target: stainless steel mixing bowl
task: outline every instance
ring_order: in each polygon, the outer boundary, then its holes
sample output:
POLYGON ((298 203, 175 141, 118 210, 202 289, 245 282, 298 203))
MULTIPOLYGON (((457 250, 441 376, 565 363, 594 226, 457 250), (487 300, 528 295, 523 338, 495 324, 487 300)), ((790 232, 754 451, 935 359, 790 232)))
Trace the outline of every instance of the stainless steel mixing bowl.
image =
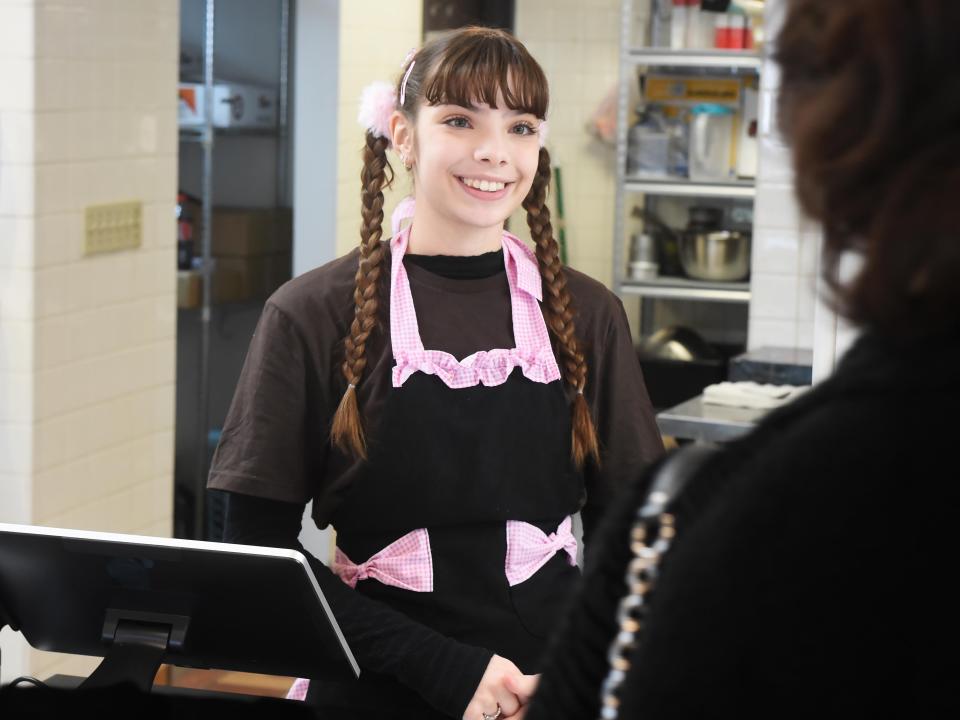
POLYGON ((710 281, 737 281, 745 279, 749 275, 750 263, 750 234, 734 231, 688 232, 681 233, 678 243, 679 258, 684 271, 692 278, 710 281))

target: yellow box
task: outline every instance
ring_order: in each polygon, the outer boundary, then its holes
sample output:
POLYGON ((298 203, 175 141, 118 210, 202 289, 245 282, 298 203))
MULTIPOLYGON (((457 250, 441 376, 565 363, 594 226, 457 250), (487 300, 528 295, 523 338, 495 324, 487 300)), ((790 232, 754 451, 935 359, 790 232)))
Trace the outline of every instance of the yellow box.
POLYGON ((742 80, 738 78, 731 79, 657 75, 651 73, 646 79, 644 94, 645 100, 652 103, 686 104, 713 103, 735 106, 739 106, 742 92, 742 80))

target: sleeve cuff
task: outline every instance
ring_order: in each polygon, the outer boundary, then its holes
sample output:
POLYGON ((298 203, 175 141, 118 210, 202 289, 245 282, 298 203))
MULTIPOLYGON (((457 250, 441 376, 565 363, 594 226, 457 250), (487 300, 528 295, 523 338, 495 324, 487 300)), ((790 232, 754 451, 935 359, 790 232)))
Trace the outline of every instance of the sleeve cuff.
POLYGON ((448 638, 441 651, 430 658, 425 659, 424 675, 430 679, 429 684, 410 678, 408 682, 413 687, 418 687, 421 694, 428 703, 442 712, 456 718, 461 718, 465 710, 475 693, 494 653, 484 648, 467 645, 448 638))

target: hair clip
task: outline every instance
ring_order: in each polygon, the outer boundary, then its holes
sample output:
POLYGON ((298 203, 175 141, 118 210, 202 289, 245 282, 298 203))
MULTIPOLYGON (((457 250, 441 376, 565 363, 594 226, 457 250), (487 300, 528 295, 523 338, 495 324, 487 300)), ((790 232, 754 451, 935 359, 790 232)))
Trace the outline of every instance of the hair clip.
POLYGON ((405 91, 408 79, 415 65, 416 61, 414 58, 410 63, 406 72, 403 77, 400 89, 400 99, 399 101, 400 107, 403 107, 405 100, 405 91))

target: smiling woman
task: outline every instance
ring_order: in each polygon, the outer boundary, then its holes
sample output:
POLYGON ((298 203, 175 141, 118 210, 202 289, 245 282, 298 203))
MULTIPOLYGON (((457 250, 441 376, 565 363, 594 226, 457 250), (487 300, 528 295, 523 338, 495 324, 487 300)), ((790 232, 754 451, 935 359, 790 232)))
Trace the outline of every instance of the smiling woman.
POLYGON ((365 91, 360 116, 365 132, 360 248, 290 282, 266 302, 214 460, 208 486, 228 491, 226 540, 297 548, 303 504, 312 499, 314 521, 338 530, 334 569, 311 562, 363 673, 358 683, 298 680, 291 693, 319 706, 325 718, 508 718, 521 711, 522 700, 509 684, 538 673, 548 634, 579 574, 572 516, 581 512, 584 542, 590 543, 598 517, 621 486, 663 453, 622 305, 602 284, 561 265, 546 200, 552 170, 545 140, 548 93, 544 73, 520 42, 503 31, 471 27, 433 39, 405 60, 396 84, 376 83, 365 91), (393 181, 390 148, 411 174, 415 194, 398 205, 390 241, 383 241, 383 189, 393 181), (536 252, 504 229, 504 220, 521 206, 525 209, 536 252))
POLYGON ((414 124, 398 110, 391 119, 392 143, 404 155, 415 158, 412 168, 418 201, 417 222, 411 231, 409 244, 410 252, 425 254, 475 255, 500 248, 503 219, 516 209, 529 192, 536 174, 540 150, 536 132, 544 121, 533 113, 507 107, 503 93, 498 91, 494 107, 484 102, 466 107, 452 103, 423 107, 414 124), (491 204, 477 206, 477 199, 491 204), (457 238, 452 245, 449 238, 457 238))

